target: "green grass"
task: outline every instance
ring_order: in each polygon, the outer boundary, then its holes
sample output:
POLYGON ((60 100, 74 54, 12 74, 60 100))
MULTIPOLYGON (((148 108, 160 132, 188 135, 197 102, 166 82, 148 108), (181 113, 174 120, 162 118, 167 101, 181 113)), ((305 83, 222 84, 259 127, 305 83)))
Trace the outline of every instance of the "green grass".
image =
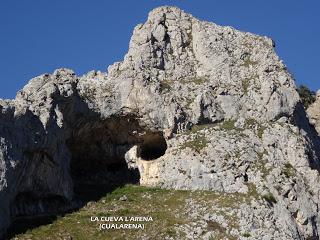
POLYGON ((252 168, 255 169, 257 171, 259 171, 262 175, 261 177, 265 179, 271 172, 272 170, 272 168, 266 166, 267 163, 268 162, 263 159, 263 156, 268 154, 268 153, 264 148, 264 151, 262 152, 257 152, 257 157, 258 157, 254 163, 253 161, 252 168))
POLYGON ((248 128, 252 128, 256 126, 257 126, 257 136, 260 138, 258 139, 262 139, 262 137, 264 132, 267 128, 268 127, 264 126, 255 120, 256 119, 249 118, 245 120, 247 121, 246 122, 245 127, 248 128))
POLYGON ((236 129, 235 124, 236 121, 234 120, 227 120, 223 122, 222 121, 221 128, 227 130, 231 130, 236 129))
POLYGON ((218 232, 219 236, 220 234, 224 234, 226 231, 226 229, 218 223, 214 221, 208 220, 210 221, 206 221, 207 225, 208 232, 209 231, 211 231, 218 232))
POLYGON ((257 121, 256 120, 252 118, 248 118, 248 120, 247 118, 245 124, 247 128, 250 128, 256 125, 257 123, 257 121))
POLYGON ((259 125, 261 126, 258 127, 258 131, 257 134, 260 139, 262 139, 264 131, 268 128, 264 126, 259 125))
POLYGON ((290 163, 286 163, 282 169, 281 173, 282 171, 282 175, 283 174, 288 178, 293 177, 295 175, 295 171, 293 167, 290 163))
MULTIPOLYGON (((187 214, 191 207, 188 203, 191 198, 194 203, 208 208, 212 207, 213 210, 207 210, 200 214, 204 214, 210 211, 215 211, 216 214, 223 215, 228 222, 228 226, 238 229, 238 219, 236 215, 230 215, 226 209, 230 208, 234 209, 239 207, 241 203, 248 203, 253 198, 257 197, 253 186, 250 186, 250 190, 248 194, 236 193, 222 193, 210 191, 196 191, 166 190, 158 188, 151 188, 133 185, 127 185, 107 194, 96 202, 91 202, 77 212, 72 213, 59 217, 50 224, 41 226, 27 231, 26 233, 15 236, 15 239, 27 240, 28 239, 45 240, 68 239, 79 240, 94 239, 98 240, 107 239, 141 239, 141 236, 148 236, 148 239, 164 239, 170 237, 184 239, 184 232, 178 232, 179 230, 176 226, 190 224, 203 218, 197 219, 187 214), (145 222, 145 230, 98 230, 98 223, 89 221, 92 216, 151 216, 154 222, 145 222), (128 201, 119 201, 119 198, 124 195, 128 196, 128 201)), ((222 238, 237 239, 226 232, 225 228, 212 220, 207 223, 207 231, 214 231, 217 237, 222 238)))
POLYGON ((267 201, 267 202, 273 205, 274 204, 278 202, 276 200, 272 193, 268 193, 264 195, 261 197, 267 201))
POLYGON ((194 140, 188 141, 182 144, 181 149, 190 148, 197 152, 201 152, 202 149, 206 147, 209 142, 206 138, 205 136, 196 136, 196 138, 194 140))
POLYGON ((182 224, 188 222, 182 217, 176 217, 167 209, 176 208, 182 204, 188 193, 185 191, 172 191, 172 195, 168 190, 164 190, 159 188, 150 188, 138 186, 128 185, 124 187, 119 188, 108 194, 97 202, 90 204, 78 211, 59 218, 51 224, 39 227, 17 236, 17 239, 55 239, 60 236, 64 236, 67 239, 136 239, 143 234, 144 231, 148 231, 151 239, 155 239, 159 236, 165 236, 169 232, 174 233, 174 224, 182 224), (98 230, 98 223, 90 221, 91 216, 151 216, 155 221, 146 223, 146 230, 98 230), (128 196, 128 201, 119 201, 119 198, 124 195, 128 196), (149 195, 150 198, 144 197, 149 195))
POLYGON ((242 80, 242 87, 245 95, 247 95, 249 86, 250 86, 250 79, 246 79, 242 80))
MULTIPOLYGON (((252 80, 254 81, 253 87, 254 87, 258 90, 259 90, 258 83, 257 85, 256 80, 260 77, 257 75, 253 75, 253 76, 246 78, 242 80, 242 88, 245 95, 249 94, 248 93, 249 88, 252 80)), ((251 62, 249 59, 249 62, 247 61, 246 60, 244 66, 249 67, 250 65, 254 65, 258 62, 251 62)))
POLYGON ((193 125, 190 130, 187 131, 187 133, 191 134, 196 133, 204 129, 207 129, 212 128, 218 125, 215 123, 209 123, 209 124, 193 125))
POLYGON ((248 191, 248 196, 252 197, 250 198, 258 199, 260 196, 258 192, 257 191, 256 186, 252 183, 247 183, 248 191))

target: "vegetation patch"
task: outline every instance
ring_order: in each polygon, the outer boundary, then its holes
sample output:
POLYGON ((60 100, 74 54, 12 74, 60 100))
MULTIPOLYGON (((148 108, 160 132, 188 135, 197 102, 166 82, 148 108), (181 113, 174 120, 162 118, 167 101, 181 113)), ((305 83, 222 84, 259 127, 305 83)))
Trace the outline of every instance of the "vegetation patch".
POLYGON ((282 175, 283 174, 288 178, 293 177, 295 175, 295 171, 293 167, 290 163, 286 163, 282 169, 281 173, 282 171, 282 175))
POLYGON ((218 223, 214 221, 209 220, 205 222, 207 222, 207 229, 210 231, 217 231, 221 233, 222 231, 222 233, 225 232, 226 229, 223 227, 218 223))
POLYGON ((301 99, 303 106, 307 109, 314 101, 315 103, 316 97, 316 93, 308 88, 308 87, 304 85, 300 85, 298 89, 297 90, 301 99))
POLYGON ((257 135, 261 140, 264 132, 267 128, 268 127, 264 126, 258 122, 254 119, 252 118, 248 118, 247 120, 246 118, 245 127, 248 128, 252 128, 256 126, 257 126, 257 135))
POLYGON ((251 127, 250 128, 256 125, 257 123, 257 121, 256 120, 252 118, 248 118, 248 120, 247 118, 245 124, 247 128, 251 127))
POLYGON ((256 153, 258 154, 258 158, 256 162, 254 162, 252 166, 262 174, 262 178, 266 178, 270 173, 272 169, 273 168, 267 168, 266 165, 267 161, 263 160, 263 155, 268 153, 266 151, 265 149, 265 151, 261 153, 256 153))
POLYGON ((221 125, 221 128, 227 130, 231 130, 236 129, 235 124, 236 121, 234 120, 228 120, 224 121, 221 125))
POLYGON ((248 238, 252 236, 251 235, 250 233, 245 233, 241 236, 248 238))
POLYGON ((262 139, 264 131, 268 128, 264 126, 259 125, 261 126, 258 127, 258 131, 257 134, 260 139, 262 139))
POLYGON ((250 60, 252 59, 249 58, 245 59, 243 64, 242 65, 242 66, 247 67, 254 66, 252 65, 256 65, 259 63, 256 61, 252 61, 250 60))
POLYGON ((207 123, 209 124, 194 125, 186 132, 190 134, 197 133, 202 130, 205 129, 213 128, 214 127, 218 125, 215 123, 207 123))
POLYGON ((257 193, 256 185, 252 183, 247 183, 248 191, 248 196, 250 196, 250 197, 255 199, 259 199, 260 196, 258 192, 257 193))
POLYGON ((161 81, 160 84, 160 88, 161 92, 166 92, 172 90, 172 80, 166 79, 165 79, 161 81))
POLYGON ((192 78, 189 78, 181 80, 181 83, 185 84, 192 83, 196 84, 197 85, 201 85, 209 81, 207 78, 201 77, 196 77, 192 78))
POLYGON ((262 198, 266 200, 268 203, 272 205, 277 203, 276 199, 275 198, 272 193, 268 193, 262 196, 262 198))
MULTIPOLYGON (((203 216, 205 212, 224 216, 228 222, 228 226, 234 228, 238 228, 238 220, 237 216, 228 214, 228 209, 234 209, 239 208, 239 204, 246 203, 256 196, 250 196, 250 191, 248 194, 238 193, 227 193, 208 191, 198 191, 168 190, 157 188, 151 188, 133 185, 127 185, 116 189, 95 202, 91 202, 78 211, 59 217, 50 224, 31 229, 24 233, 15 236, 14 239, 25 240, 34 239, 38 240, 49 239, 75 239, 79 240, 94 239, 100 240, 105 239, 140 239, 144 236, 148 236, 148 239, 185 239, 185 235, 178 226, 192 225, 195 221, 203 221, 203 218, 198 218, 188 214, 190 210, 190 200, 196 205, 206 206, 206 210, 198 216, 203 216), (92 216, 104 217, 127 216, 152 216, 153 222, 145 222, 145 230, 113 229, 98 231, 98 223, 90 221, 92 216), (128 199, 125 201, 118 200, 125 194, 128 199)), ((207 221, 207 226, 203 226, 205 231, 214 231, 216 239, 238 239, 228 233, 226 229, 218 223, 213 221, 207 221)))
POLYGON ((254 81, 253 87, 257 90, 259 90, 260 87, 256 80, 260 77, 256 74, 251 77, 246 78, 242 80, 242 88, 245 95, 247 95, 251 80, 255 80, 254 81))
POLYGON ((247 95, 249 86, 250 84, 250 79, 246 79, 242 80, 242 86, 244 94, 247 95))
MULTIPOLYGON (((75 239, 79 240, 94 239, 100 240, 105 239, 138 239, 147 232, 151 239, 163 239, 167 236, 173 236, 176 234, 175 225, 185 224, 189 222, 184 215, 180 217, 168 209, 177 209, 184 204, 184 200, 190 194, 186 191, 172 191, 156 188, 149 188, 140 186, 128 185, 117 189, 110 193, 96 202, 92 202, 83 208, 76 212, 59 217, 51 224, 39 227, 16 236, 15 239, 75 239), (148 222, 144 222, 145 226, 145 230, 139 229, 134 230, 122 229, 112 229, 99 231, 98 227, 99 223, 90 221, 92 216, 104 217, 111 216, 116 217, 147 216, 151 216, 154 221, 148 222), (120 201, 119 198, 124 195, 128 196, 128 201, 120 201)), ((120 224, 123 222, 112 222, 120 224)), ((102 222, 107 224, 109 222, 102 222)))
POLYGON ((193 140, 185 142, 181 147, 181 149, 190 148, 199 153, 200 153, 202 149, 206 147, 209 142, 206 138, 205 136, 195 136, 197 137, 193 140))

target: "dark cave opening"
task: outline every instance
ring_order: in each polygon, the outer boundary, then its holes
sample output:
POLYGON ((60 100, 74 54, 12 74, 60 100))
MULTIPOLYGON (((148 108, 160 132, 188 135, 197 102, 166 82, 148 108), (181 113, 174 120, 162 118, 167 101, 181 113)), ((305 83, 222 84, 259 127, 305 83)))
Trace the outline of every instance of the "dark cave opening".
POLYGON ((138 169, 128 167, 125 156, 129 149, 135 145, 141 140, 136 133, 140 128, 137 121, 128 118, 126 119, 116 118, 103 122, 87 124, 74 132, 73 136, 67 143, 69 149, 72 155, 70 165, 70 170, 74 185, 74 198, 85 202, 99 199, 107 193, 118 187, 128 184, 139 184, 140 176, 138 169))
POLYGON ((139 153, 140 157, 144 160, 154 160, 164 155, 167 149, 167 144, 162 134, 151 134, 145 136, 143 142, 140 146, 139 149, 139 153))
POLYGON ((162 132, 158 131, 147 131, 140 126, 137 120, 129 118, 113 118, 101 122, 88 124, 88 123, 75 131, 67 144, 72 156, 70 164, 71 175, 74 183, 74 190, 75 198, 87 201, 90 200, 97 200, 115 188, 128 184, 139 184, 140 180, 140 173, 137 167, 128 166, 126 155, 133 146, 137 146, 136 158, 148 161, 152 161, 164 155, 167 149, 167 144, 162 132))

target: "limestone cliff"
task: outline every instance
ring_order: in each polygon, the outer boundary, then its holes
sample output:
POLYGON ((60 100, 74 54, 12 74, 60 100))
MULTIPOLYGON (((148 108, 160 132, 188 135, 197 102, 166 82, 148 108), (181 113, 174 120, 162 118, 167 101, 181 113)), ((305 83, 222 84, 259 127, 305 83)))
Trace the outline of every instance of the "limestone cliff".
POLYGON ((314 126, 319 134, 320 134, 320 91, 318 91, 316 95, 316 99, 315 102, 310 105, 307 110, 307 113, 311 124, 314 125, 314 126))
POLYGON ((4 233, 12 220, 18 216, 29 216, 67 210, 79 205, 75 196, 83 183, 98 181, 112 186, 130 182, 175 189, 193 189, 254 195, 254 199, 231 210, 238 222, 238 228, 227 229, 233 236, 240 237, 242 231, 250 231, 253 239, 318 239, 320 218, 319 209, 319 174, 320 164, 319 139, 314 129, 309 123, 299 97, 293 80, 286 67, 275 53, 273 41, 268 38, 199 20, 175 7, 160 7, 150 12, 146 23, 138 25, 134 30, 128 52, 122 62, 118 62, 109 67, 107 73, 93 71, 81 77, 76 76, 71 70, 63 69, 34 78, 19 92, 14 100, 0 100, 0 232, 4 233))

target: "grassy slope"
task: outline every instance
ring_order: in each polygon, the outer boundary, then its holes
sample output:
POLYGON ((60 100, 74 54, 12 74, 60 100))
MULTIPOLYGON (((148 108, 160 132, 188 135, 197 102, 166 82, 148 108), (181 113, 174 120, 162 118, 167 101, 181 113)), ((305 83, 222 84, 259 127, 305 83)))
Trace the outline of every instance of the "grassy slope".
MULTIPOLYGON (((257 197, 254 190, 247 194, 228 194, 205 191, 185 191, 157 189, 131 185, 127 185, 108 194, 96 202, 90 202, 83 208, 76 212, 58 218, 53 223, 29 230, 25 233, 16 236, 15 239, 77 239, 81 240, 90 239, 168 239, 184 239, 185 233, 177 229, 177 226, 192 226, 192 222, 197 222, 200 215, 203 222, 203 215, 208 211, 212 211, 212 205, 219 214, 224 214, 229 226, 237 228, 237 217, 227 214, 229 209, 239 207, 239 203, 243 202, 247 202, 257 197), (145 230, 98 230, 98 223, 90 222, 90 216, 152 216, 154 221, 145 223, 145 230), (190 202, 196 206, 204 206, 204 212, 197 212, 196 216, 190 212, 194 211, 190 206, 190 202), (119 198, 124 195, 128 196, 128 201, 120 201, 119 198)), ((236 239, 223 229, 223 227, 214 222, 206 222, 206 230, 214 232, 215 238, 219 238, 236 239)))

